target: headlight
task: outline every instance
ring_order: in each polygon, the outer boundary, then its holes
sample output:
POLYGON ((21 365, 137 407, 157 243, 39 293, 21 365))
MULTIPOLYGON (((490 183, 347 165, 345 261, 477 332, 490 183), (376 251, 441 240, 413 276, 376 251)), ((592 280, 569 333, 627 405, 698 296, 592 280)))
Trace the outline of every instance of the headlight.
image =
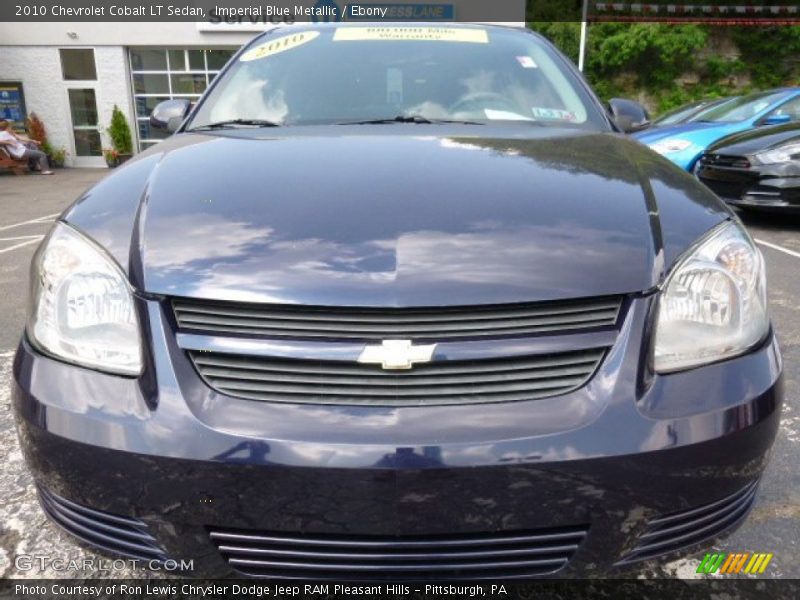
POLYGON ((761 164, 773 164, 789 162, 793 160, 800 160, 800 144, 790 144, 771 150, 760 153, 755 156, 761 164))
POLYGON ((663 373, 686 369, 732 357, 745 353, 765 338, 769 329, 766 301, 764 263, 760 252, 738 223, 727 223, 718 227, 682 260, 670 275, 660 295, 654 345, 654 370, 663 373))
POLYGON ((50 355, 81 365, 118 374, 138 375, 142 369, 140 331, 133 303, 132 293, 125 276, 109 256, 96 245, 70 227, 58 223, 35 255, 31 266, 31 302, 27 327, 28 336, 33 344, 50 355))
POLYGON ((683 151, 693 145, 691 141, 680 139, 666 139, 668 140, 663 140, 650 145, 650 148, 662 155, 674 153, 683 151))

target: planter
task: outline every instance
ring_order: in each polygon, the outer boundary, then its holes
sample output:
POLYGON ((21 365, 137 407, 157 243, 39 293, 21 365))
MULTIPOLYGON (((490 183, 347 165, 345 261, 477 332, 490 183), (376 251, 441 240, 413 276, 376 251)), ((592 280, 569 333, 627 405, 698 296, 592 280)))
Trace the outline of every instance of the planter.
POLYGON ((106 163, 109 168, 115 168, 119 166, 120 162, 118 158, 114 158, 112 159, 106 158, 106 163))
POLYGON ((132 158, 133 154, 119 154, 117 160, 117 166, 122 164, 132 158))
POLYGON ((50 168, 64 168, 66 159, 68 153, 62 148, 60 149, 52 149, 48 152, 46 152, 47 157, 50 168))
POLYGON ((50 168, 59 168, 64 165, 63 164, 63 160, 60 166, 58 161, 52 154, 47 153, 46 156, 48 164, 50 168))

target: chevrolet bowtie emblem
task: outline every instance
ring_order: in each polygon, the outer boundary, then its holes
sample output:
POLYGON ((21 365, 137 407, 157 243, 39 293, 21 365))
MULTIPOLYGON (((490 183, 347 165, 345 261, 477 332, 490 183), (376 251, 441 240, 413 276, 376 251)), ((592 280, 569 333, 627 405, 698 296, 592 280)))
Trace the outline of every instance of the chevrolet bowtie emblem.
POLYGON ((359 357, 357 362, 368 364, 380 364, 385 370, 409 370, 416 363, 426 363, 431 361, 436 344, 414 346, 410 340, 384 340, 380 346, 366 346, 359 357))

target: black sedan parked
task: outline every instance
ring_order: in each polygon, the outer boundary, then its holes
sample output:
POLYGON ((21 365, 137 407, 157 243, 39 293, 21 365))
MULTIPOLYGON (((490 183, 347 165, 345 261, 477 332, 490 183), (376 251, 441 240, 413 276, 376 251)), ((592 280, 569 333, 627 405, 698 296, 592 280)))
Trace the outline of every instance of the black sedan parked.
POLYGON ((30 315, 14 364, 13 402, 25 458, 36 478, 43 508, 53 521, 88 544, 155 564, 169 559, 193 561, 194 573, 338 579, 436 579, 598 575, 669 553, 707 548, 710 539, 739 525, 751 508, 780 419, 782 361, 767 313, 763 257, 731 210, 693 177, 623 134, 572 65, 543 39, 528 31, 477 25, 328 24, 275 29, 258 37, 234 57, 189 115, 188 102, 174 99, 156 110, 151 121, 177 134, 133 159, 86 193, 61 216, 33 259, 30 315))
POLYGON ((800 126, 796 123, 753 130, 727 137, 710 147, 699 162, 696 172, 698 178, 726 202, 740 208, 800 212, 800 126))

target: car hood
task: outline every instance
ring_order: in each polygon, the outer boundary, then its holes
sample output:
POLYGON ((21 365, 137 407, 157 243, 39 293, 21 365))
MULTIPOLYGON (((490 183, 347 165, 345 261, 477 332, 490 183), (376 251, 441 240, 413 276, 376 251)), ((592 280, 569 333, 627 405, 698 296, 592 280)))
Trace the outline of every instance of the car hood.
POLYGON ((791 124, 760 128, 728 136, 709 147, 708 152, 730 155, 743 156, 750 155, 791 142, 800 141, 800 125, 793 123, 791 124))
POLYGON ((487 127, 485 136, 474 137, 475 127, 444 134, 441 126, 414 126, 415 136, 402 127, 337 128, 336 135, 298 132, 271 137, 249 131, 218 135, 182 134, 158 145, 87 193, 63 218, 103 244, 128 272, 134 287, 153 294, 243 301, 354 306, 419 306, 523 302, 639 292, 656 286, 671 262, 702 233, 730 215, 714 196, 653 152, 618 135, 551 131, 506 138, 487 127))
POLYGON ((695 144, 704 146, 719 138, 741 130, 745 125, 738 123, 715 123, 692 122, 670 126, 651 128, 633 136, 644 144, 650 145, 661 140, 676 138, 689 140, 695 144))

